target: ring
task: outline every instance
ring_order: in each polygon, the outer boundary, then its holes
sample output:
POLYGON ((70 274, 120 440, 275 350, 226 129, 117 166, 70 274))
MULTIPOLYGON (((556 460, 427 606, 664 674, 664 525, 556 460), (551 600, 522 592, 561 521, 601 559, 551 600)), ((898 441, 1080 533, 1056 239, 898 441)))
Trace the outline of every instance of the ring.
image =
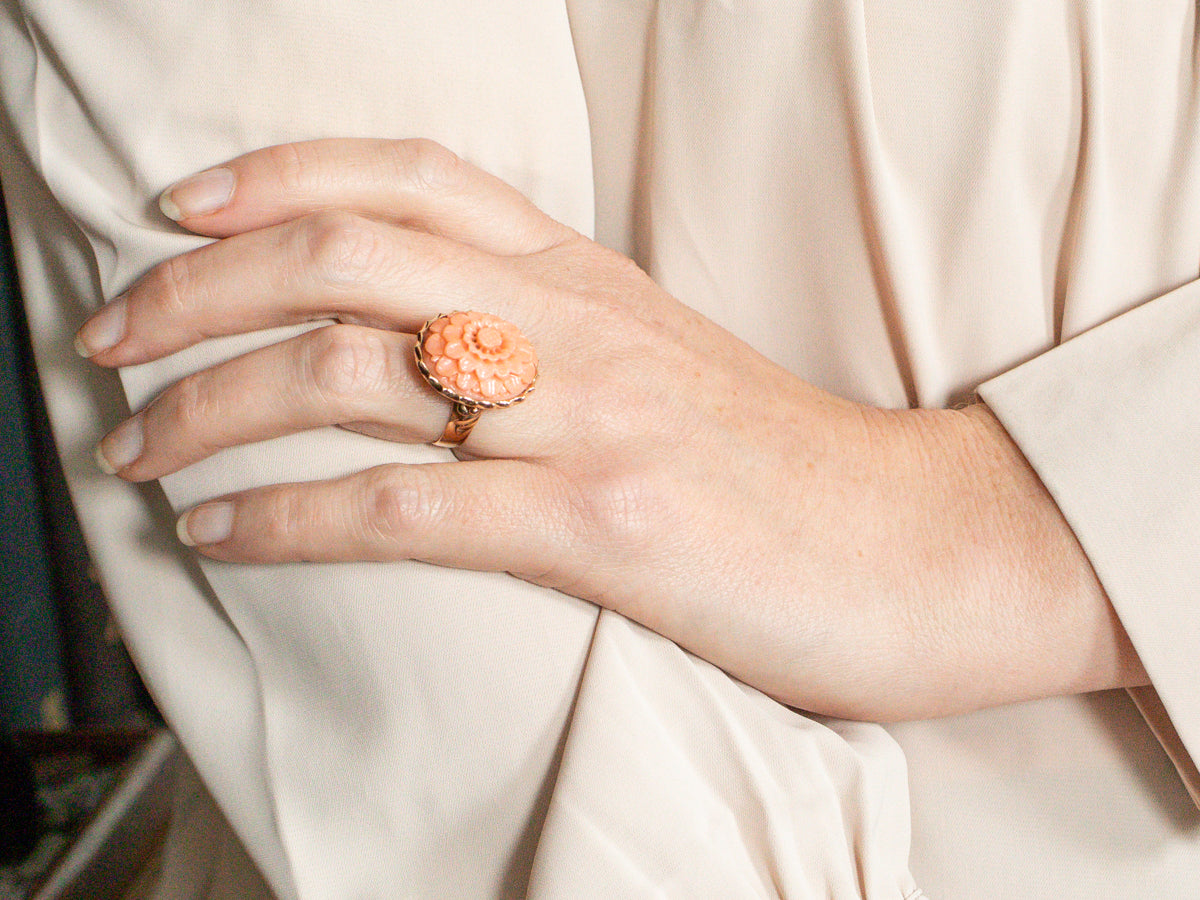
POLYGON ((537 381, 537 358, 531 343, 517 327, 498 317, 483 312, 467 311, 440 315, 426 322, 418 334, 414 352, 417 367, 425 380, 452 403, 451 414, 441 438, 433 442, 433 446, 455 448, 465 441, 483 410, 511 406, 526 399, 537 381))

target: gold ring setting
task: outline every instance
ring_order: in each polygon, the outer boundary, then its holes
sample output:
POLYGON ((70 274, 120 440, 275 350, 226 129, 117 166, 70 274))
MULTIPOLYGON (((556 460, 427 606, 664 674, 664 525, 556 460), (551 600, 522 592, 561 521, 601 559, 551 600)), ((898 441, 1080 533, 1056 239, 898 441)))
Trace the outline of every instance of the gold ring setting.
POLYGON ((537 357, 531 343, 517 327, 495 315, 474 311, 461 311, 437 316, 425 323, 418 334, 414 355, 418 371, 434 390, 451 401, 451 413, 441 438, 433 442, 433 446, 455 448, 465 441, 484 410, 509 407, 526 399, 537 382, 537 357))

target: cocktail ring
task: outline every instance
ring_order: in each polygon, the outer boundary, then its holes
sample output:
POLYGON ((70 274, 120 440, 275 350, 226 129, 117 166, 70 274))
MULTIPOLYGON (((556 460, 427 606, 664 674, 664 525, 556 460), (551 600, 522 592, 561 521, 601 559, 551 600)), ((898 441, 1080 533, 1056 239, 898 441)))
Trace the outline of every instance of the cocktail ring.
POLYGON ((483 410, 510 406, 524 400, 533 389, 537 378, 537 358, 531 343, 514 325, 498 317, 483 312, 467 311, 438 316, 425 323, 418 335, 414 353, 417 368, 429 384, 452 403, 450 418, 440 439, 433 442, 434 446, 454 448, 465 441, 483 410))

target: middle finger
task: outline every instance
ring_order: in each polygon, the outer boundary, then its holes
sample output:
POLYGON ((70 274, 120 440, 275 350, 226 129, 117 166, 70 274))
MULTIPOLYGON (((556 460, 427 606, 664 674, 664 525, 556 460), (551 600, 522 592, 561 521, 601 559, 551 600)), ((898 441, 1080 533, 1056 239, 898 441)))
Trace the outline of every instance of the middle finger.
POLYGON ((327 318, 414 333, 425 320, 444 312, 478 305, 478 298, 486 297, 490 311, 525 325, 530 311, 518 313, 505 307, 506 299, 516 297, 517 268, 508 261, 457 241, 341 211, 328 211, 224 239, 158 265, 123 295, 107 305, 80 328, 76 342, 81 353, 102 365, 125 366, 157 359, 208 338, 327 318))

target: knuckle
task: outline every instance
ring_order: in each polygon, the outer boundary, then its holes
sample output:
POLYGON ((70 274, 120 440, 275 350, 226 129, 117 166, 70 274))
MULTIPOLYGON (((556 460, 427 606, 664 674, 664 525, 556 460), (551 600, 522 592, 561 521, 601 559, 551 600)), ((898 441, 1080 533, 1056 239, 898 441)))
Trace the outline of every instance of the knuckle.
POLYGON ((649 277, 641 266, 630 257, 575 233, 558 248, 569 259, 575 256, 581 256, 587 260, 590 268, 595 271, 602 273, 606 282, 616 287, 616 293, 627 298, 627 304, 631 288, 639 289, 650 283, 649 277))
POLYGON ((371 329, 358 326, 334 324, 314 331, 304 346, 302 369, 307 375, 306 381, 320 401, 345 409, 356 409, 366 399, 384 392, 392 381, 393 353, 381 335, 371 329))
POLYGON ((580 533, 586 536, 589 543, 609 553, 639 551, 644 550, 652 538, 657 517, 656 510, 661 510, 664 505, 659 503, 648 479, 625 471, 612 470, 594 476, 577 491, 575 513, 580 533))
POLYGON ((271 492, 267 498, 267 507, 264 511, 264 520, 269 526, 278 542, 286 546, 300 541, 312 532, 315 526, 321 524, 315 520, 313 504, 305 502, 303 496, 297 491, 290 489, 279 489, 271 492))
POLYGON ((460 157, 443 145, 431 139, 419 138, 397 142, 391 145, 393 166, 400 179, 418 189, 442 190, 454 187, 461 183, 465 163, 460 157))
POLYGON ((361 502, 363 528, 370 536, 394 543, 411 544, 419 537, 428 533, 445 513, 445 494, 437 488, 436 479, 425 477, 412 477, 413 473, 399 474, 393 467, 382 467, 367 473, 361 502))
POLYGON ((212 422, 220 420, 220 412, 211 391, 207 389, 207 374, 202 372, 184 378, 171 391, 171 424, 177 433, 198 437, 205 436, 212 422))
POLYGON ((316 145, 307 143, 287 143, 267 148, 263 151, 282 191, 287 195, 308 192, 312 187, 315 179, 320 179, 323 168, 316 145))
POLYGON ((301 239, 301 255, 308 267, 323 282, 332 286, 358 285, 367 280, 381 268, 386 251, 386 244, 380 224, 345 210, 330 210, 312 214, 303 220, 299 232, 301 239))
POLYGON ((190 257, 185 254, 167 260, 155 267, 147 281, 154 302, 162 312, 174 319, 191 311, 196 305, 196 291, 204 283, 196 278, 190 257))

